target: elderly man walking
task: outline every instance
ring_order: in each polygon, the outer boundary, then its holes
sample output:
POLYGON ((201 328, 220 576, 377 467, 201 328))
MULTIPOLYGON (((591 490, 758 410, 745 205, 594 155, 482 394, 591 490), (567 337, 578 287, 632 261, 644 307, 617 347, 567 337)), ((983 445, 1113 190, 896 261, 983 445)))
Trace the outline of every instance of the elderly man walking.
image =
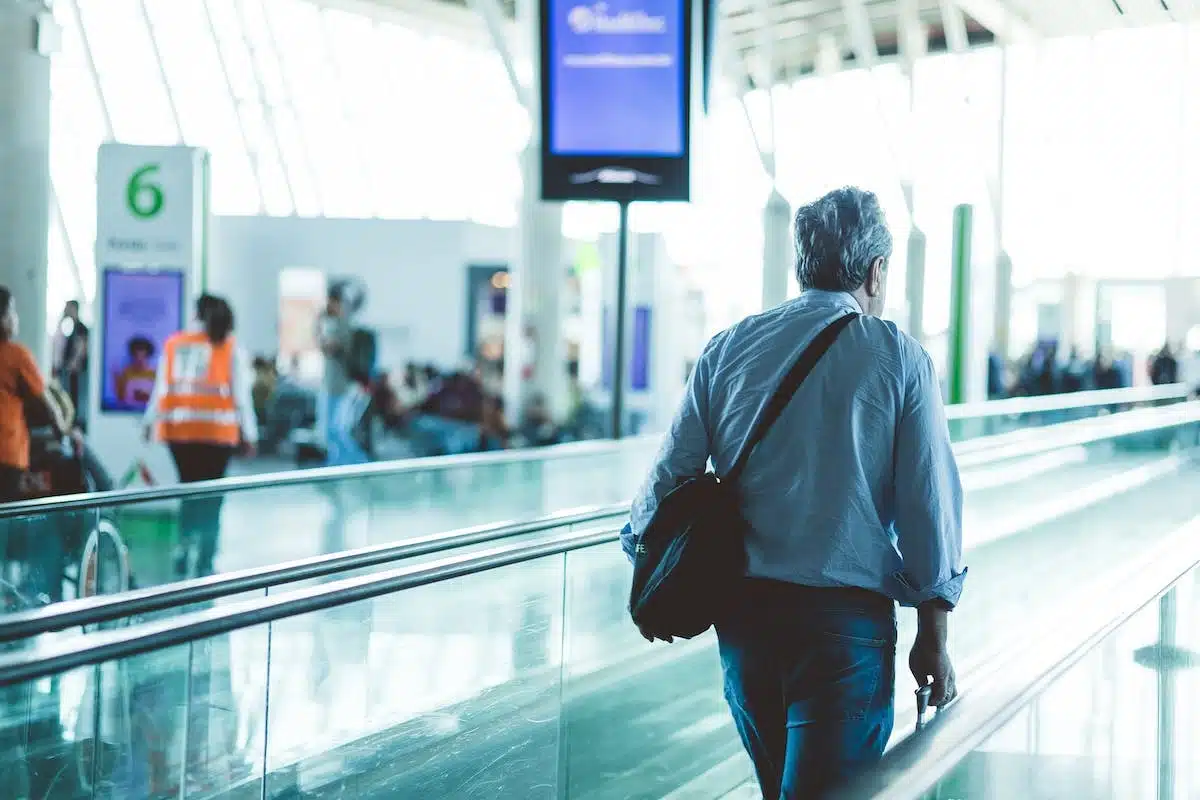
POLYGON ((852 315, 748 461, 736 487, 746 525, 746 573, 716 622, 727 699, 766 798, 818 798, 880 758, 893 728, 897 603, 917 609, 919 632, 908 663, 919 686, 931 685, 931 704, 943 705, 955 697, 955 677, 947 649, 948 615, 960 598, 966 570, 961 567, 961 489, 934 366, 920 344, 880 317, 893 241, 876 196, 866 191, 844 187, 798 209, 795 218, 796 275, 803 293, 795 300, 744 321, 715 337, 699 358, 685 398, 647 482, 636 499, 623 543, 630 556, 662 498, 682 481, 702 475, 710 458, 718 475, 729 474, 769 399, 804 350, 827 326, 852 315))

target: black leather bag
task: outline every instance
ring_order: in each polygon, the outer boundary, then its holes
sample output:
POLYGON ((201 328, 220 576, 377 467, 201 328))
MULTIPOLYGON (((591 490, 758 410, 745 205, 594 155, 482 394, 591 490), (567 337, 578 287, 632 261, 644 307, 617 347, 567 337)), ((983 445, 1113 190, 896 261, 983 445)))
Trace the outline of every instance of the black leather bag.
POLYGON ((744 542, 748 526, 741 514, 737 483, 751 455, 817 363, 840 334, 859 314, 850 313, 829 324, 802 352, 768 402, 734 466, 723 479, 711 472, 680 484, 663 498, 635 547, 634 572, 629 605, 630 615, 644 636, 653 639, 693 638, 713 625, 734 584, 744 576, 746 561, 744 542))

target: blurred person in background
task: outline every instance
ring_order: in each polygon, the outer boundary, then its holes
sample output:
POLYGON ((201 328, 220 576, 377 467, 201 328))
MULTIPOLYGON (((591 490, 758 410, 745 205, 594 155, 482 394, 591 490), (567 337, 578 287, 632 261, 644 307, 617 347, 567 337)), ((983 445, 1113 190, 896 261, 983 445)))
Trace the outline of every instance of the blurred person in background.
POLYGON ((424 374, 415 363, 409 362, 406 366, 402 380, 399 386, 395 387, 396 399, 400 406, 406 410, 419 406, 427 397, 428 387, 424 374))
POLYGON ((22 480, 30 464, 30 422, 27 416, 27 410, 48 421, 55 435, 72 438, 77 453, 82 450, 82 439, 78 432, 70 429, 59 405, 49 393, 31 352, 23 345, 14 340, 19 330, 19 317, 16 311, 14 295, 5 287, 0 286, 0 502, 12 502, 22 499, 22 480))
POLYGON ((324 361, 322 385, 318 398, 317 411, 317 438, 327 451, 334 436, 332 430, 338 405, 350 387, 351 382, 349 366, 353 332, 345 297, 346 289, 342 283, 334 283, 328 288, 326 309, 318 319, 317 339, 324 361))
POLYGON ((1179 361, 1170 342, 1166 342, 1159 351, 1152 356, 1148 368, 1149 377, 1153 385, 1167 385, 1177 383, 1179 379, 1179 361))
POLYGON ((1068 360, 1062 368, 1061 377, 1061 392, 1077 392, 1087 389, 1091 378, 1091 371, 1090 366, 1083 358, 1078 348, 1073 346, 1069 352, 1068 360))
POLYGON ((89 345, 90 329, 80 320, 80 303, 76 299, 66 302, 61 320, 53 340, 53 374, 63 388, 75 409, 77 422, 81 428, 85 427, 85 411, 87 402, 86 381, 89 364, 89 345))
POLYGON ((1121 371, 1114 360, 1111 348, 1103 346, 1093 365, 1093 371, 1092 382, 1096 389, 1115 389, 1124 387, 1121 371))
POLYGON ((496 395, 486 394, 483 399, 482 416, 480 427, 480 451, 486 452, 508 449, 510 442, 510 434, 505 417, 505 406, 502 398, 496 395))
POLYGON ((252 399, 256 419, 260 428, 266 425, 269 412, 270 402, 274 394, 278 376, 274 361, 261 356, 253 358, 252 366, 253 372, 252 399))
POLYGON ((561 436, 561 429, 556 425, 544 396, 540 394, 534 394, 530 399, 523 416, 519 430, 525 447, 542 447, 549 446, 559 443, 561 436))
MULTIPOLYGON (((197 299, 194 328, 175 334, 167 340, 144 423, 144 435, 147 441, 153 436, 169 446, 181 482, 188 483, 224 478, 232 457, 239 451, 252 456, 259 436, 253 402, 250 363, 233 339, 234 315, 226 300, 207 294, 197 299)), ((219 535, 222 496, 218 494, 183 500, 180 518, 180 544, 174 557, 177 576, 212 574, 219 535), (194 555, 194 572, 190 563, 194 555)))
MULTIPOLYGON (((71 438, 75 458, 81 457, 84 451, 81 434, 72 428, 64 406, 43 380, 31 352, 23 345, 14 340, 20 329, 13 294, 5 287, 0 286, 0 503, 9 503, 44 495, 53 487, 34 486, 30 474, 32 450, 31 428, 48 426, 57 439, 71 438)), ((64 542, 57 525, 47 531, 43 520, 27 519, 0 520, 0 564, 11 558, 20 559, 28 568, 28 579, 22 587, 45 603, 62 600, 62 566, 64 559, 64 542)))

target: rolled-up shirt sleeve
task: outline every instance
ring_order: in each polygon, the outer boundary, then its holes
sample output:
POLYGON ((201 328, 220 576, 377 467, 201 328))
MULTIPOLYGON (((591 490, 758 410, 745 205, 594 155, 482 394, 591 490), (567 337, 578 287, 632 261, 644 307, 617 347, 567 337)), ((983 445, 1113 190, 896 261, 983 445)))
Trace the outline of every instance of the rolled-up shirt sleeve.
POLYGON ((896 535, 903 566, 901 573, 895 576, 905 590, 907 605, 916 605, 939 598, 952 607, 958 604, 967 571, 962 565, 962 517, 963 495, 935 370, 928 355, 923 352, 908 371, 903 409, 898 425, 895 452, 896 535))
POLYGON ((633 500, 630 520, 621 533, 622 549, 632 561, 637 541, 647 526, 664 496, 686 479, 698 477, 705 472, 710 453, 710 441, 707 422, 708 397, 713 343, 710 343, 698 361, 689 380, 685 395, 662 445, 647 479, 633 500))

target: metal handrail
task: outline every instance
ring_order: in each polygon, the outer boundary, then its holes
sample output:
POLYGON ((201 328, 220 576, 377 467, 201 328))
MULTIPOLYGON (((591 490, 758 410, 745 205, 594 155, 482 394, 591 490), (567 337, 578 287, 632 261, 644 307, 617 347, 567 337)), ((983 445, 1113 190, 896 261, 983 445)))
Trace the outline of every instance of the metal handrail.
MULTIPOLYGON (((92 596, 0 616, 0 642, 12 641, 77 626, 92 625, 302 581, 458 548, 485 544, 546 531, 568 525, 586 524, 628 513, 626 503, 582 509, 567 510, 524 522, 491 524, 453 530, 427 536, 155 586, 112 595, 92 596)), ((1048 426, 1056 435, 1013 438, 1014 432, 987 437, 998 441, 989 448, 959 454, 960 467, 974 468, 1018 457, 1024 457, 1135 433, 1176 426, 1200 419, 1200 405, 1190 405, 1184 409, 1143 409, 1117 414, 1101 419, 1089 418, 1048 426)), ((974 442, 955 443, 957 451, 974 442)))
POLYGON ((390 476, 421 472, 431 472, 613 454, 627 448, 633 442, 651 446, 658 441, 656 437, 638 437, 615 442, 606 440, 572 443, 547 447, 454 456, 440 456, 377 462, 368 464, 325 467, 233 477, 191 483, 44 498, 0 505, 0 519, 36 514, 69 512, 157 501, 179 500, 200 495, 221 494, 390 476))
POLYGON ((64 640, 41 641, 31 649, 0 657, 0 687, 51 676, 76 668, 130 657, 286 618, 310 614, 419 587, 613 542, 618 539, 618 529, 611 526, 595 530, 565 533, 535 544, 512 544, 479 553, 452 554, 428 564, 405 565, 377 574, 355 577, 266 598, 254 599, 117 630, 101 631, 64 640))
POLYGON ((836 795, 834 800, 906 800, 926 796, 946 775, 1056 681, 1091 652, 1112 633, 1200 567, 1200 516, 1183 525, 1145 556, 1121 570, 1106 585, 1037 625, 1037 630, 1018 645, 1008 648, 1006 658, 1001 653, 960 683, 968 687, 948 708, 938 712, 924 729, 916 731, 890 749, 879 766, 868 771, 836 795), (1064 636, 1065 630, 1077 633, 1073 638, 1064 636))
MULTIPOLYGON (((1165 429, 1200 421, 1200 403, 1186 403, 1163 408, 1146 408, 1110 415, 1099 421, 1092 419, 1075 420, 1052 426, 1058 432, 1053 449, 1076 445, 1085 445, 1108 439, 1165 429)), ((1022 437, 996 443, 989 447, 972 449, 957 456, 959 468, 964 468, 1043 453, 1049 450, 1041 440, 1046 437, 1022 437)))
MULTIPOLYGON (((62 513, 157 501, 170 501, 216 493, 229 493, 388 476, 419 472, 432 472, 614 454, 627 450, 632 443, 653 446, 659 436, 644 436, 618 441, 593 441, 511 451, 388 461, 368 464, 318 468, 225 478, 194 483, 45 498, 0 505, 0 520, 33 514, 62 513)), ((1165 386, 1104 390, 1026 398, 1016 398, 950 406, 946 408, 947 419, 985 418, 1090 407, 1186 399, 1191 391, 1181 383, 1165 386)))
POLYGON ((557 513, 526 522, 482 525, 377 545, 138 589, 118 594, 86 597, 0 616, 0 642, 14 641, 41 634, 78 626, 93 625, 283 585, 378 566, 392 562, 549 531, 555 528, 592 523, 628 515, 628 505, 613 505, 557 513))
POLYGON ((951 405, 946 408, 947 418, 951 420, 978 417, 1009 416, 1028 413, 1069 410, 1095 406, 1122 405, 1132 403, 1188 399, 1195 391, 1187 384, 1178 383, 1165 385, 1096 390, 1027 397, 1017 397, 951 405))

